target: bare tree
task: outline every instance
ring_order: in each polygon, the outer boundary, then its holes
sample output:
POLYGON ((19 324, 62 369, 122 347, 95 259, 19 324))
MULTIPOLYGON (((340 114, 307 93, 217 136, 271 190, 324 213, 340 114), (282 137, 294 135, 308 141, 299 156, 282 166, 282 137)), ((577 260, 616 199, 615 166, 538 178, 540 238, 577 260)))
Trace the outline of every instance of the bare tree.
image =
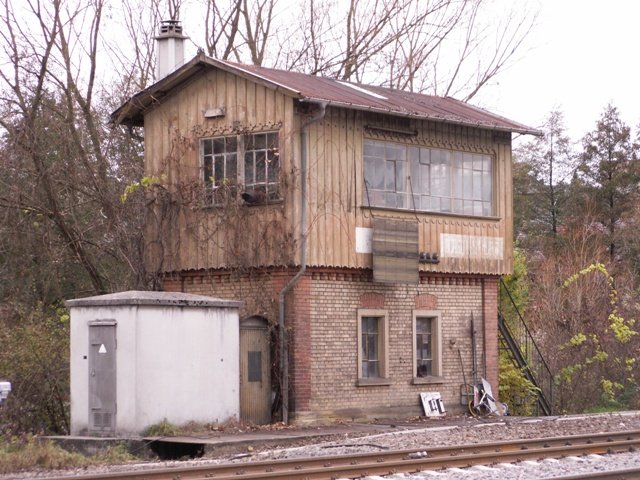
POLYGON ((122 206, 119 197, 134 170, 137 177, 143 172, 139 148, 125 147, 131 140, 108 128, 101 116, 104 112, 97 77, 101 47, 101 29, 105 7, 104 0, 89 0, 74 6, 60 0, 47 1, 29 0, 20 12, 12 10, 11 2, 2 0, 0 46, 7 62, 0 72, 0 124, 5 132, 0 147, 5 160, 0 182, 0 208, 15 213, 9 217, 23 228, 37 228, 49 235, 48 247, 56 250, 61 257, 51 259, 51 272, 66 262, 78 265, 85 274, 75 273, 77 284, 82 285, 84 275, 89 281, 91 292, 103 293, 126 283, 131 278, 141 278, 142 262, 136 245, 141 215, 136 216, 130 205, 122 206), (133 156, 126 158, 138 168, 121 167, 113 161, 116 144, 133 156), (34 219, 25 223, 25 216, 34 219))
POLYGON ((248 0, 243 0, 242 15, 244 19, 245 27, 242 35, 251 55, 251 62, 255 65, 262 65, 270 37, 270 33, 272 28, 275 0, 253 0, 249 7, 248 0))
POLYGON ((103 36, 103 45, 107 50, 110 58, 116 65, 117 71, 122 72, 120 79, 123 83, 118 90, 122 92, 120 99, 145 88, 154 81, 155 53, 155 34, 162 17, 161 0, 150 0, 146 2, 139 2, 135 0, 123 0, 121 20, 122 26, 127 33, 129 41, 124 43, 121 38, 113 38, 107 34, 103 36))
POLYGON ((353 81, 370 83, 408 90, 457 97, 468 101, 515 60, 535 22, 536 15, 517 5, 505 12, 496 12, 487 0, 351 0, 347 3, 331 0, 306 0, 295 13, 279 10, 276 0, 261 0, 252 4, 244 0, 237 0, 228 4, 226 10, 221 10, 218 2, 208 2, 207 27, 207 46, 209 54, 225 60, 231 56, 238 61, 299 71, 353 81))
POLYGON ((237 45, 236 40, 239 36, 240 21, 243 10, 243 5, 242 0, 233 0, 226 9, 220 8, 220 3, 212 0, 208 0, 206 4, 205 31, 205 41, 208 55, 224 60, 229 59, 232 53, 237 51, 237 45))

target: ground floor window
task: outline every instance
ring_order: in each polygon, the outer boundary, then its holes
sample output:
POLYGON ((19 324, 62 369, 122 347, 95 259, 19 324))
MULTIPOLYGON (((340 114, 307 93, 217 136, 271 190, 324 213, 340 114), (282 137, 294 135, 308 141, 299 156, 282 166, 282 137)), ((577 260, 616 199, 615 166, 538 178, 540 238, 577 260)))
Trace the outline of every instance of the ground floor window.
POLYGON ((378 380, 387 378, 388 350, 388 334, 387 315, 386 311, 376 310, 359 310, 358 315, 358 378, 366 382, 368 380, 378 380))
POLYGON ((439 312, 433 311, 414 311, 413 319, 414 341, 414 379, 426 379, 441 376, 441 345, 440 322, 440 316, 439 312))

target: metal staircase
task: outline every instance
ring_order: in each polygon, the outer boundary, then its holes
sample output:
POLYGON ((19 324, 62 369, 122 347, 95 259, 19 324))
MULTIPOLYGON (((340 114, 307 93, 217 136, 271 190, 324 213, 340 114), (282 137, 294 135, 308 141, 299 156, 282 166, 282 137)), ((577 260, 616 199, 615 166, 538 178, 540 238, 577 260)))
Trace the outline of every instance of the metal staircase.
POLYGON ((539 389, 537 402, 538 414, 551 415, 553 402, 553 376, 532 335, 517 307, 505 283, 501 280, 501 297, 498 319, 498 325, 501 343, 506 347, 515 365, 520 368, 526 378, 539 389))

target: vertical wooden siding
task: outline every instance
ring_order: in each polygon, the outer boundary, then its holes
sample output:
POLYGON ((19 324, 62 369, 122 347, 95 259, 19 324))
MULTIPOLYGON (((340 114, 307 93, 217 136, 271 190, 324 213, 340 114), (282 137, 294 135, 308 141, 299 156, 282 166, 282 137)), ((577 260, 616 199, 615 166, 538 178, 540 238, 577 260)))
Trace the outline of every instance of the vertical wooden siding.
POLYGON ((496 141, 492 131, 440 123, 394 118, 337 108, 329 108, 324 119, 310 127, 310 149, 309 196, 310 217, 308 265, 317 266, 362 267, 370 268, 373 264, 371 254, 355 253, 355 227, 372 228, 372 216, 385 216, 415 221, 419 223, 420 251, 441 252, 441 234, 452 234, 478 237, 503 238, 502 258, 461 258, 443 257, 440 263, 422 265, 420 269, 437 272, 505 274, 512 269, 512 205, 510 140, 501 133, 496 141), (489 154, 494 158, 494 202, 495 218, 482 218, 459 215, 431 214, 364 208, 362 145, 364 137, 450 149, 489 154), (418 131, 417 137, 376 134, 364 126, 373 125, 384 127, 418 131))
MULTIPOLYGON (((438 265, 421 265, 421 269, 436 272, 503 274, 512 271, 512 204, 510 139, 487 130, 440 123, 397 118, 341 108, 329 107, 323 119, 309 125, 308 163, 308 265, 356 268, 372 268, 371 254, 356 253, 355 237, 356 227, 372 228, 372 215, 407 219, 419 222, 420 251, 441 252, 441 234, 453 234, 504 239, 502 259, 443 257, 438 265), (458 215, 430 214, 363 208, 363 138, 377 138, 442 148, 490 154, 494 159, 494 202, 495 218, 477 218, 458 215), (365 124, 418 131, 417 137, 394 138, 365 131, 365 124)), ((199 137, 231 133, 234 126, 259 131, 272 130, 279 125, 281 165, 288 188, 284 193, 285 201, 279 205, 246 207, 242 225, 231 228, 214 208, 201 209, 185 208, 163 230, 171 248, 153 249, 157 256, 162 249, 164 257, 163 270, 220 268, 234 266, 228 257, 240 238, 247 252, 255 254, 249 259, 252 267, 298 263, 299 252, 295 243, 287 258, 283 260, 276 237, 262 252, 255 232, 268 231, 277 237, 276 230, 294 242, 298 239, 300 210, 299 189, 300 116, 294 113, 294 99, 264 86, 224 72, 214 70, 198 77, 145 115, 146 172, 150 175, 166 175, 169 187, 200 180, 199 137), (225 117, 204 120, 205 109, 225 107, 225 117)))
MULTIPOLYGON (((293 166, 295 122, 292 99, 273 89, 218 70, 213 70, 198 77, 166 99, 145 115, 145 154, 147 175, 164 176, 167 187, 175 193, 184 188, 201 182, 199 138, 221 135, 229 135, 238 129, 254 132, 278 130, 280 134, 279 145, 282 172, 290 172, 293 166), (203 112, 212 108, 225 108, 225 116, 206 120, 203 112)), ((235 216, 236 224, 214 207, 197 209, 188 204, 164 226, 156 222, 155 229, 162 228, 160 233, 169 245, 153 251, 163 250, 165 271, 187 269, 214 268, 239 265, 232 256, 247 254, 246 262, 268 265, 282 262, 282 247, 277 234, 270 238, 261 238, 261 232, 279 231, 282 237, 294 237, 287 234, 293 227, 291 221, 299 207, 290 199, 291 191, 285 191, 286 201, 274 205, 245 209, 240 216, 235 216)), ((147 231, 148 235, 159 236, 152 225, 147 231)), ((292 263, 291 254, 284 262, 292 263)))

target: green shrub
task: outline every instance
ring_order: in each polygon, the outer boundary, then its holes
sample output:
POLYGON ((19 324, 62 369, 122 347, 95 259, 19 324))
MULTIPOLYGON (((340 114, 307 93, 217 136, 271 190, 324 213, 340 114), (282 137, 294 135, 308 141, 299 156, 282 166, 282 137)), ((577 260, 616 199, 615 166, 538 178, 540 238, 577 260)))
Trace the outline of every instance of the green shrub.
POLYGON ((91 457, 92 463, 101 464, 124 464, 138 459, 127 450, 127 445, 123 443, 108 447, 106 450, 91 457))
POLYGON ((148 426, 143 432, 143 436, 148 437, 169 437, 178 436, 180 432, 179 428, 171 423, 165 418, 161 422, 148 426))
POLYGON ((499 359, 499 397, 502 402, 508 404, 510 415, 525 416, 534 415, 539 389, 528 380, 520 369, 516 367, 508 356, 507 352, 501 351, 499 359))
POLYGON ((0 379, 12 382, 12 390, 6 402, 0 410, 0 434, 44 433, 49 434, 65 434, 69 432, 69 316, 66 308, 42 307, 27 311, 15 309, 0 319, 0 379))
POLYGON ((52 470, 59 470, 97 465, 105 465, 122 464, 137 460, 135 456, 128 452, 126 444, 122 443, 109 447, 95 455, 88 457, 76 452, 70 452, 49 440, 42 440, 32 435, 25 435, 20 437, 0 437, 0 474, 14 473, 23 471, 52 470))
POLYGON ((78 453, 72 453, 65 450, 50 441, 40 441, 34 436, 28 435, 22 438, 14 437, 4 440, 0 437, 0 474, 39 469, 48 470, 62 469, 83 466, 87 465, 88 461, 85 457, 78 453))

